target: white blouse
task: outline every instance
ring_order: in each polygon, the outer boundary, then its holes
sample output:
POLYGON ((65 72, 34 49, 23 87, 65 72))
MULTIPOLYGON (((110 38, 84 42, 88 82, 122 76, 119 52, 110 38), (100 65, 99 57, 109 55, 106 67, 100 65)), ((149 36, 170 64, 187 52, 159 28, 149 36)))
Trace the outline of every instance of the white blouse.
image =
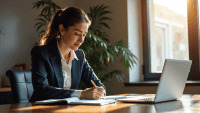
MULTIPOLYGON (((68 89, 70 89, 71 85, 71 74, 72 60, 74 59, 79 60, 76 55, 74 51, 72 50, 70 51, 70 55, 69 64, 67 64, 65 59, 62 54, 58 44, 58 39, 57 41, 57 45, 61 59, 62 70, 63 74, 64 83, 63 88, 68 89)), ((82 91, 83 90, 75 90, 74 93, 73 92, 71 96, 74 97, 79 97, 79 99, 82 91)))

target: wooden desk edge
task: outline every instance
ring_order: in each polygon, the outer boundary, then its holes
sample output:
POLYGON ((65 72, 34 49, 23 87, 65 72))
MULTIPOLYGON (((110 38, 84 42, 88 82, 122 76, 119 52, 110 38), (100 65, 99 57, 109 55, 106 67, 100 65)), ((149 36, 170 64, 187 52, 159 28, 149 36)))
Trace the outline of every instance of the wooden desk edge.
POLYGON ((1 87, 0 90, 0 92, 11 92, 11 87, 1 87))

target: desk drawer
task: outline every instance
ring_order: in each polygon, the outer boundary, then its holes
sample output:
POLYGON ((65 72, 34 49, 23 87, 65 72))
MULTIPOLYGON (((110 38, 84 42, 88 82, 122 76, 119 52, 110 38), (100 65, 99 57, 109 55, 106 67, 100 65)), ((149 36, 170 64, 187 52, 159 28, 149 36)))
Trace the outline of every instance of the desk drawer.
POLYGON ((5 104, 13 104, 14 102, 13 101, 13 97, 12 92, 0 92, 0 105, 5 104))
POLYGON ((6 102, 6 93, 4 92, 0 92, 0 105, 7 103, 6 102))

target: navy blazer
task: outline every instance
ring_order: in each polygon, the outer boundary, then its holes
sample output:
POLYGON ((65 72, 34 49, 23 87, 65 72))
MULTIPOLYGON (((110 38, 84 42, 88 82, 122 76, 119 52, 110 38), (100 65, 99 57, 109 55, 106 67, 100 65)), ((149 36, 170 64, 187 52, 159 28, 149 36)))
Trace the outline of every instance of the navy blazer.
MULTIPOLYGON (((57 47, 57 40, 53 38, 47 45, 41 46, 35 46, 31 51, 32 67, 31 72, 32 70, 32 80, 34 91, 32 96, 30 100, 31 102, 40 100, 51 99, 55 99, 66 98, 71 97, 71 95, 74 91, 70 90, 56 89, 59 88, 63 88, 64 83, 63 74, 62 70, 61 59, 58 48, 57 47)), ((77 89, 81 80, 83 82, 87 88, 93 87, 92 83, 91 85, 91 80, 93 80, 97 86, 102 86, 105 90, 105 86, 103 85, 95 74, 85 58, 83 51, 79 49, 80 50, 74 51, 77 56, 79 60, 72 60, 71 77, 72 79, 71 84, 71 88, 69 89, 77 89)))

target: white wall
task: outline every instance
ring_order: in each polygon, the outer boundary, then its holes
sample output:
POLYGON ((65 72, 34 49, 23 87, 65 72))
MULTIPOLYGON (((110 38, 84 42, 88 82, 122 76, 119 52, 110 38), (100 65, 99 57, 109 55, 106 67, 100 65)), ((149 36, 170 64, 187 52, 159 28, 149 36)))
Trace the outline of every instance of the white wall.
POLYGON ((37 37, 36 39, 37 34, 35 29, 33 28, 35 23, 34 20, 35 19, 37 14, 36 10, 31 10, 32 2, 25 0, 1 0, 0 3, 0 26, 3 26, 5 29, 5 34, 0 34, 0 67, 1 65, 0 72, 0 77, 3 78, 5 77, 5 73, 8 69, 12 69, 15 64, 26 63, 28 63, 29 67, 30 67, 31 58, 30 53, 33 43, 37 41, 37 37))
MULTIPOLYGON (((13 69, 14 65, 23 63, 27 63, 29 67, 29 70, 31 67, 31 57, 30 52, 32 48, 34 43, 37 42, 37 38, 38 34, 36 31, 36 27, 35 29, 34 26, 37 21, 34 20, 40 12, 40 10, 32 9, 33 5, 32 5, 36 0, 0 0, 0 27, 4 27, 5 29, 5 34, 0 34, 0 76, 3 80, 2 79, 3 84, 8 85, 9 82, 7 77, 5 76, 5 72, 10 69, 13 69)), ((56 1, 58 0, 53 0, 55 3, 64 8, 66 6, 73 6, 73 0, 62 0, 56 1)))
POLYGON ((138 63, 134 68, 129 70, 129 82, 133 82, 142 81, 143 79, 142 67, 143 63, 143 56, 142 35, 142 25, 141 10, 141 1, 139 0, 128 0, 127 4, 127 8, 128 26, 128 37, 129 47, 130 49, 138 59, 138 63))

